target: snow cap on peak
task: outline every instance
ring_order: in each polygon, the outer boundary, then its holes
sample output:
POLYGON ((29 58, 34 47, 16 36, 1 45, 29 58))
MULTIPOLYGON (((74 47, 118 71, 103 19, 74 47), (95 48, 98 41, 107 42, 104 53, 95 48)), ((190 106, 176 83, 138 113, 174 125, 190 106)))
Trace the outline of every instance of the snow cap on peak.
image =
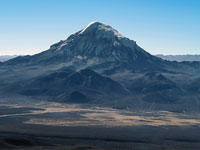
POLYGON ((104 24, 96 21, 92 21, 94 22, 89 23, 85 28, 81 30, 81 33, 84 33, 92 30, 96 28, 97 30, 98 28, 98 26, 107 26, 104 24))
POLYGON ((85 28, 80 31, 80 34, 86 34, 91 32, 95 32, 100 35, 104 37, 112 37, 110 36, 115 37, 113 36, 120 38, 125 37, 121 35, 118 31, 114 29, 110 26, 102 23, 100 22, 95 21, 90 23, 85 27, 85 28))

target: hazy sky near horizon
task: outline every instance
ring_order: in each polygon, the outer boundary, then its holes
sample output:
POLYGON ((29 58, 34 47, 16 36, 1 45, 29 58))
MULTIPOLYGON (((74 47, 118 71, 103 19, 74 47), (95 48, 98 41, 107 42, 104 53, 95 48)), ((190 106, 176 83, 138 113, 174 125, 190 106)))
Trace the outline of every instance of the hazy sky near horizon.
POLYGON ((153 54, 200 54, 200 0, 0 0, 0 55, 15 54, 34 54, 48 49, 52 44, 65 39, 70 35, 80 30, 93 21, 99 21, 103 23, 108 24, 119 31, 123 35, 134 40, 143 48, 147 51, 153 54))

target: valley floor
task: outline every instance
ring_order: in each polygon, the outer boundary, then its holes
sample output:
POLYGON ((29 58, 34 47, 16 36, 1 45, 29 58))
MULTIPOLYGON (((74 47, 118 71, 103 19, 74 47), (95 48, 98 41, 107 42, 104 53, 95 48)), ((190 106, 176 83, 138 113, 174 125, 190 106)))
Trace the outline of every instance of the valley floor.
POLYGON ((196 150, 200 149, 200 114, 177 113, 165 111, 150 111, 152 112, 143 111, 123 110, 103 107, 87 106, 63 104, 43 101, 45 102, 13 103, 0 102, 0 149, 20 149, 29 150, 33 149, 72 150, 121 150, 152 150, 196 150))

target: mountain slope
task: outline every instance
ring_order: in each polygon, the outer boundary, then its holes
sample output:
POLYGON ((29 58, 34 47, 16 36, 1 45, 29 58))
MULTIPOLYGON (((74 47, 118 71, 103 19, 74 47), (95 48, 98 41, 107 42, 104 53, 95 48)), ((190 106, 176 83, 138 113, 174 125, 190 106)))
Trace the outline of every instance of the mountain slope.
POLYGON ((25 95, 32 96, 46 96, 50 97, 50 99, 56 98, 62 101, 68 101, 69 98, 75 98, 74 93, 77 93, 79 97, 80 96, 85 99, 98 99, 98 96, 103 97, 115 95, 127 94, 128 92, 118 83, 107 77, 102 76, 99 74, 93 71, 88 69, 84 69, 77 72, 67 68, 63 68, 51 74, 38 77, 29 82, 24 84, 22 87, 22 89, 21 93, 25 95))
POLYGON ((182 97, 185 94, 183 90, 179 87, 172 81, 166 77, 161 73, 157 72, 147 72, 149 73, 145 73, 143 76, 132 81, 132 83, 129 87, 129 90, 133 92, 139 93, 143 93, 143 99, 148 102, 161 103, 175 103, 180 99, 179 97, 182 93, 182 97))

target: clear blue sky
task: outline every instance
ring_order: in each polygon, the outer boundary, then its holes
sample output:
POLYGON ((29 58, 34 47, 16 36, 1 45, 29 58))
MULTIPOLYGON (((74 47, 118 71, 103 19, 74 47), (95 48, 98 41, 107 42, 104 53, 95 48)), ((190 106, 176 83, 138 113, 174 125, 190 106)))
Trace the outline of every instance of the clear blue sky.
POLYGON ((122 34, 134 40, 147 51, 153 54, 200 54, 200 0, 0 0, 0 55, 9 54, 34 54, 48 49, 50 45, 59 41, 66 39, 69 35, 78 31, 94 20, 110 25, 116 29, 122 34))

